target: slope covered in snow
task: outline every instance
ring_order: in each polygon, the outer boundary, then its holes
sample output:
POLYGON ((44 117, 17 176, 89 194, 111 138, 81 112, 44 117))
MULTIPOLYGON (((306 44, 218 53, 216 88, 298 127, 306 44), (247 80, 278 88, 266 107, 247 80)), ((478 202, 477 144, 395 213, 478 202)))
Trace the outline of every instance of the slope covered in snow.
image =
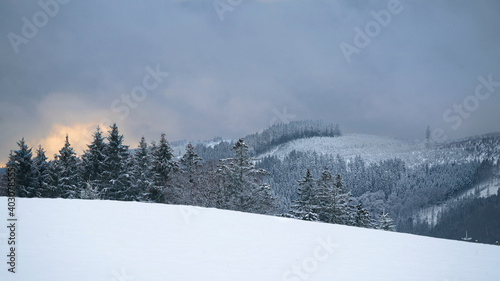
POLYGON ((340 137, 318 137, 298 139, 284 144, 277 147, 271 151, 259 156, 259 158, 267 156, 276 156, 282 159, 292 151, 297 151, 309 153, 315 152, 319 154, 338 154, 346 159, 351 159, 358 155, 362 157, 367 163, 374 163, 388 159, 398 158, 404 161, 409 165, 417 164, 428 161, 435 162, 445 162, 451 159, 463 159, 466 155, 463 150, 456 148, 450 148, 426 147, 426 144, 422 142, 415 142, 389 137, 359 134, 348 134, 340 137))
MULTIPOLYGON (((165 280, 253 280, 431 280, 497 280, 500 276, 500 247, 480 244, 430 238, 411 235, 343 226, 299 221, 290 219, 192 207, 128 202, 51 199, 17 199, 16 246, 16 274, 8 272, 7 255, 7 238, 11 235, 5 226, 0 229, 0 247, 3 259, 0 269, 0 280, 67 280, 142 281, 165 280)), ((0 197, 1 217, 7 218, 7 198, 0 197)))

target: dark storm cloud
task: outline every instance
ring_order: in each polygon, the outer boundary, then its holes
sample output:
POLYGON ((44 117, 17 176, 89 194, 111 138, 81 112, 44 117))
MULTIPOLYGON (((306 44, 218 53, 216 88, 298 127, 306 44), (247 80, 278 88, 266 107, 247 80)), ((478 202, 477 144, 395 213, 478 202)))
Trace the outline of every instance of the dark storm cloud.
POLYGON ((0 76, 1 102, 0 123, 2 127, 1 147, 3 160, 21 136, 34 140, 45 140, 57 124, 73 128, 78 124, 96 124, 105 118, 118 122, 129 143, 134 143, 143 135, 152 140, 165 130, 170 139, 203 139, 218 136, 237 137, 265 128, 284 108, 298 119, 323 119, 340 123, 346 131, 381 134, 410 138, 421 138, 427 124, 440 128, 451 138, 498 131, 500 87, 486 100, 482 100, 456 130, 451 127, 457 122, 445 122, 442 114, 474 93, 479 76, 488 77, 491 73, 494 81, 500 81, 499 56, 500 43, 497 1, 450 1, 399 1, 400 12, 392 15, 389 23, 381 29, 360 52, 351 55, 349 64, 340 47, 342 42, 355 46, 355 26, 363 30, 374 18, 373 14, 398 3, 391 1, 245 1, 225 13, 222 22, 210 1, 70 1, 66 4, 59 4, 57 13, 24 44, 20 44, 16 53, 7 35, 12 32, 22 37, 23 17, 31 21, 36 13, 44 10, 35 2, 4 1, 0 4, 1 58, 0 76), (126 105, 121 96, 131 94, 134 87, 141 86, 148 70, 157 67, 170 74, 153 89, 148 90, 145 100, 134 101, 126 118, 119 118, 124 114, 116 108, 126 105), (112 109, 112 105, 118 98, 119 104, 112 109))

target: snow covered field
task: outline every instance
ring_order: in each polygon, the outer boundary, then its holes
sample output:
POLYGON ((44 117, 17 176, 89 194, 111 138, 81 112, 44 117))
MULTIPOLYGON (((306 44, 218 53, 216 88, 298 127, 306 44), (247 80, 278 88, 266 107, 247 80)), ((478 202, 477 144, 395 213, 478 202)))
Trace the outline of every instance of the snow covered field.
POLYGON ((259 158, 264 156, 273 155, 282 159, 294 150, 308 153, 315 152, 319 154, 338 154, 346 159, 351 159, 358 155, 362 157, 367 163, 375 163, 384 160, 396 158, 402 159, 409 165, 414 165, 429 161, 436 163, 447 161, 450 159, 461 159, 465 157, 464 151, 457 149, 432 149, 426 148, 425 142, 413 142, 396 138, 361 134, 347 134, 340 137, 317 137, 294 140, 277 147, 271 151, 260 156, 259 158))
POLYGON ((500 247, 466 242, 447 240, 336 225, 306 222, 290 219, 192 207, 128 202, 51 199, 18 199, 16 218, 16 274, 8 273, 7 256, 7 199, 0 196, 1 215, 4 219, 0 232, 0 245, 2 260, 0 271, 0 280, 104 281, 197 280, 259 281, 266 280, 440 280, 500 280, 500 247))

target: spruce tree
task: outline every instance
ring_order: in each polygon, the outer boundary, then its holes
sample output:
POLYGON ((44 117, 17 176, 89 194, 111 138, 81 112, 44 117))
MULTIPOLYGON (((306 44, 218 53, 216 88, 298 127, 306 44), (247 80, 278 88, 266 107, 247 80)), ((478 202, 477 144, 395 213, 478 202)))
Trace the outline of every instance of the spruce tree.
POLYGON ((181 170, 185 173, 189 175, 189 180, 191 183, 194 178, 196 169, 200 166, 200 162, 203 160, 194 152, 194 148, 190 142, 186 147, 185 149, 186 151, 180 161, 181 170))
POLYGON ((18 197, 36 197, 35 182, 33 181, 34 171, 32 156, 32 149, 28 146, 23 137, 17 144, 19 147, 19 149, 12 152, 9 157, 9 161, 7 164, 7 168, 11 168, 15 172, 16 192, 18 197))
POLYGON ((290 212, 293 217, 303 220, 311 221, 315 221, 319 220, 319 216, 316 212, 318 208, 317 205, 317 200, 315 196, 317 189, 316 182, 312 176, 309 169, 307 169, 306 174, 303 179, 298 181, 299 185, 297 193, 298 195, 298 199, 292 202, 292 207, 290 212))
POLYGON ((70 144, 68 135, 66 135, 65 142, 64 146, 59 151, 55 161, 55 165, 58 166, 55 170, 59 173, 58 178, 58 184, 56 187, 60 197, 65 198, 79 198, 80 194, 80 185, 81 183, 78 171, 78 167, 79 161, 73 149, 70 144))
POLYGON ((338 213, 336 214, 333 222, 348 225, 352 225, 354 217, 354 209, 350 205, 352 198, 351 192, 347 188, 343 183, 340 175, 337 175, 336 179, 335 186, 337 196, 337 200, 338 210, 337 208, 338 213))
MULTIPOLYGON (((158 145, 154 145, 152 154, 153 158, 154 185, 149 189, 148 196, 151 201, 158 203, 165 203, 165 192, 164 188, 169 182, 174 171, 178 168, 178 164, 174 160, 174 156, 173 151, 168 141, 167 141, 165 133, 162 133, 160 141, 158 145)), ((167 200, 175 200, 174 198, 167 198, 167 200)), ((174 192, 170 192, 171 197, 173 196, 174 192)))
POLYGON ((234 154, 234 158, 224 159, 219 167, 218 172, 223 180, 222 184, 225 208, 240 211, 255 213, 269 213, 274 207, 274 199, 271 194, 270 186, 266 184, 262 183, 262 178, 269 173, 262 169, 257 169, 254 164, 248 153, 248 148, 243 139, 239 139, 239 141, 233 146, 232 150, 234 154))
POLYGON ((319 220, 325 222, 334 222, 336 216, 338 216, 340 207, 338 203, 340 195, 340 193, 335 187, 335 180, 327 168, 328 167, 324 167, 320 178, 317 182, 317 192, 315 196, 317 202, 315 207, 317 212, 319 216, 319 220))
POLYGON ((36 151, 36 155, 33 160, 34 170, 34 177, 35 197, 48 197, 50 194, 49 182, 50 182, 49 168, 49 164, 46 157, 45 152, 40 144, 36 151))
POLYGON ((130 195, 131 181, 129 155, 127 146, 123 144, 123 135, 120 134, 116 123, 110 126, 109 134, 107 138, 108 142, 104 151, 105 158, 104 163, 104 169, 102 177, 103 187, 102 192, 103 199, 116 200, 133 200, 133 196, 130 195))
POLYGON ((103 174, 105 169, 106 151, 106 144, 102 135, 99 125, 93 135, 93 140, 91 144, 86 146, 89 148, 87 149, 82 156, 82 167, 81 171, 82 177, 82 181, 86 184, 84 184, 83 188, 90 186, 96 189, 99 193, 103 188, 103 174))
POLYGON ((189 143, 186 147, 186 152, 182 157, 180 161, 180 169, 182 176, 181 176, 184 187, 183 193, 184 201, 187 203, 197 204, 200 200, 201 192, 200 187, 198 184, 202 173, 199 172, 201 165, 200 163, 202 159, 194 152, 194 147, 189 143))
POLYGON ((58 154, 54 155, 54 160, 53 160, 49 162, 48 171, 49 181, 48 188, 44 193, 44 197, 49 198, 56 198, 61 197, 61 193, 59 189, 61 179, 62 175, 62 168, 58 163, 58 154))
POLYGON ((150 148, 147 143, 144 137, 142 137, 137 148, 133 158, 133 171, 134 181, 132 187, 132 192, 135 198, 132 199, 135 201, 141 201, 145 200, 147 192, 154 186, 154 176, 152 164, 151 153, 150 148))
POLYGON ((342 182, 340 175, 339 175, 334 179, 326 167, 325 167, 322 173, 321 177, 318 181, 318 192, 317 196, 318 200, 317 212, 320 216, 320 220, 325 222, 338 224, 351 225, 353 224, 354 216, 354 211, 350 205, 351 199, 352 196, 342 182))

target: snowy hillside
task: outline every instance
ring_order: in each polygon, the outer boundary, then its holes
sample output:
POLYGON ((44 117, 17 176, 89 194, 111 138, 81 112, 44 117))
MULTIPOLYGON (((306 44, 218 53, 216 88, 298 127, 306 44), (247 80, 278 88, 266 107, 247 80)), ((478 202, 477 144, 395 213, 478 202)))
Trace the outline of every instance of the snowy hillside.
MULTIPOLYGON (((437 239, 404 234, 319 223, 313 223, 281 218, 226 211, 180 206, 126 202, 49 199, 17 199, 16 244, 16 274, 8 273, 6 261, 8 230, 5 226, 0 229, 0 247, 3 258, 0 274, 0 280, 36 280, 109 281, 198 280, 258 281, 269 280, 436 280, 497 280, 500 276, 500 247, 466 242, 437 239)), ((7 199, 1 196, 2 217, 7 218, 7 199)))
POLYGON ((415 142, 389 137, 360 134, 349 134, 339 137, 319 137, 298 139, 284 144, 277 147, 271 151, 259 156, 259 158, 271 155, 278 156, 281 160, 292 151, 297 151, 309 153, 314 152, 321 154, 338 154, 346 159, 354 158, 357 155, 361 156, 367 163, 373 163, 388 159, 398 158, 404 161, 410 165, 417 164, 428 161, 437 162, 445 162, 451 159, 460 159, 464 158, 466 154, 463 150, 456 148, 429 148, 422 142, 415 142))

